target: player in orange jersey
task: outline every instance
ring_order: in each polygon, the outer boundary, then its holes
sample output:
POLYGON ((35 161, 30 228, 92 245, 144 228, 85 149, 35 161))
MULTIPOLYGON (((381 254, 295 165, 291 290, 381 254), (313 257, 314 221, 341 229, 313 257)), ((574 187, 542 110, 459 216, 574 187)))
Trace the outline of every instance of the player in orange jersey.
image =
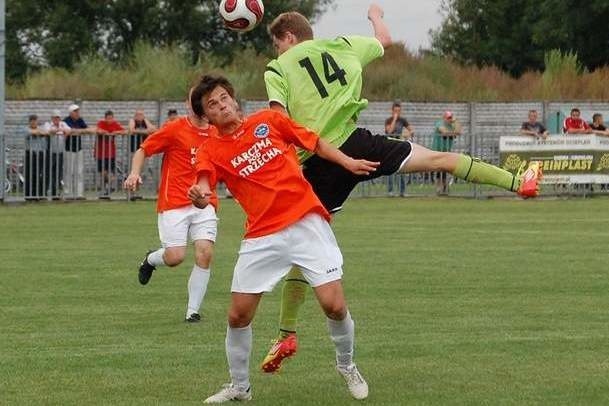
MULTIPOLYGON (((124 183, 125 189, 134 191, 142 182, 140 175, 146 158, 152 155, 163 153, 162 171, 157 204, 159 234, 162 247, 146 254, 139 268, 139 282, 143 285, 147 284, 156 268, 164 266, 175 267, 184 261, 189 237, 193 241, 195 250, 195 262, 188 283, 188 302, 185 319, 188 323, 201 321, 199 311, 205 295, 210 275, 210 266, 217 229, 216 211, 218 202, 214 191, 209 206, 204 209, 195 208, 187 196, 188 189, 196 182, 196 174, 193 166, 197 151, 210 138, 216 133, 216 129, 208 123, 206 117, 192 114, 192 108, 189 108, 189 114, 167 123, 145 140, 133 156, 131 173, 124 183)), ((191 104, 192 97, 200 101, 200 84, 190 90, 187 106, 191 104)))
MULTIPOLYGON (((310 130, 297 124, 285 115, 271 110, 263 110, 243 119, 239 116, 233 88, 226 78, 207 76, 202 79, 204 86, 202 108, 212 124, 216 126, 220 135, 212 137, 197 154, 198 183, 190 189, 189 195, 196 207, 207 207, 213 196, 213 187, 219 181, 225 182, 247 215, 245 236, 233 274, 231 304, 228 317, 226 348, 231 378, 231 383, 204 402, 211 403, 251 399, 249 376, 249 361, 252 343, 251 323, 262 294, 270 291, 288 272, 293 265, 299 266, 308 282, 313 288, 320 304, 326 315, 330 335, 335 345, 337 370, 345 379, 353 398, 362 399, 368 396, 368 386, 353 362, 354 324, 346 305, 341 282, 342 270, 342 255, 329 224, 330 216, 304 177, 295 152, 295 146, 314 152, 325 159, 335 162, 355 174, 367 175, 376 170, 378 163, 352 159, 344 154, 310 130)), ((204 113, 195 109, 196 114, 204 113)))

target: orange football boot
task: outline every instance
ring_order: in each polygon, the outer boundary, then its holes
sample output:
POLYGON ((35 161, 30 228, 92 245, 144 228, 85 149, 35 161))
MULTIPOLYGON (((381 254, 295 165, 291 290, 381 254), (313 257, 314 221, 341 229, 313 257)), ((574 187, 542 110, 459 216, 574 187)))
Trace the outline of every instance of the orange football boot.
POLYGON ((294 355, 296 352, 298 347, 296 334, 289 334, 287 337, 275 340, 273 344, 261 365, 262 371, 266 373, 273 373, 279 371, 283 360, 294 355))

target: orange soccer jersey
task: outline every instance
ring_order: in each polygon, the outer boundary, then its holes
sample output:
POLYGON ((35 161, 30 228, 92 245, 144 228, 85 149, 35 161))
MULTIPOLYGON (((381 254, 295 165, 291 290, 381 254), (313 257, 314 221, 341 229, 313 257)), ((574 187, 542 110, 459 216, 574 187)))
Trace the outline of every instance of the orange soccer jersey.
POLYGON ((315 194, 311 186, 304 178, 296 156, 294 145, 313 152, 320 138, 315 133, 299 125, 280 113, 270 110, 263 110, 246 118, 243 123, 234 133, 211 137, 197 155, 197 172, 201 175, 208 175, 212 188, 219 181, 224 181, 243 208, 247 216, 245 237, 250 238, 268 235, 281 230, 296 222, 309 213, 316 212, 330 220, 330 216, 315 194))
MULTIPOLYGON (((148 137, 141 145, 147 157, 160 153, 164 153, 157 205, 157 211, 161 212, 193 204, 187 196, 189 188, 196 183, 197 176, 194 166, 197 150, 212 137, 217 135, 217 130, 212 126, 206 129, 202 129, 193 125, 187 117, 182 117, 166 124, 148 137)), ((214 190, 211 201, 212 205, 217 208, 218 204, 217 197, 214 190)))

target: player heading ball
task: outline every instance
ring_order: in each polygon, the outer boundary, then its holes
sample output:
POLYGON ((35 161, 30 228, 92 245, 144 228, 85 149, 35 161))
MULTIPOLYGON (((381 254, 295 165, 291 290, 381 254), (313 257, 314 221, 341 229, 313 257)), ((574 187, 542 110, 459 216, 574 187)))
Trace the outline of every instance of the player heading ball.
MULTIPOLYGON (((365 176, 375 171, 377 163, 348 157, 309 129, 299 125, 283 114, 269 110, 263 110, 245 118, 240 116, 232 85, 223 77, 204 76, 200 85, 202 100, 201 111, 218 130, 220 136, 212 137, 197 154, 198 183, 190 189, 189 196, 197 207, 204 208, 208 205, 216 182, 224 181, 247 215, 245 238, 242 242, 233 276, 226 343, 231 382, 204 402, 211 403, 250 399, 249 362, 252 344, 252 322, 258 304, 264 292, 269 292, 289 271, 292 266, 298 265, 307 281, 312 287, 327 318, 327 323, 337 356, 337 370, 344 376, 353 397, 362 399, 368 396, 368 386, 353 362, 354 324, 345 302, 342 286, 342 255, 329 224, 330 216, 302 174, 294 146, 311 151, 355 174, 365 176)), ((199 108, 193 102, 193 109, 199 108)))

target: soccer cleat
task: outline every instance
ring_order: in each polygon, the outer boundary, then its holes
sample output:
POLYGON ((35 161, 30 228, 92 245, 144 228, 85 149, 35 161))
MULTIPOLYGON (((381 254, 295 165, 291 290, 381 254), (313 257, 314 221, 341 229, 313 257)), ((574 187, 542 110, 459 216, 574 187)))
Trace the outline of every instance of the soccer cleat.
POLYGON ((139 270, 138 277, 140 284, 145 285, 149 282, 153 272, 156 268, 152 265, 148 263, 147 259, 149 254, 155 251, 152 250, 147 252, 146 256, 140 264, 139 270))
POLYGON ((274 341, 272 346, 261 364, 262 371, 266 373, 273 373, 278 371, 281 367, 282 361, 287 358, 292 356, 296 353, 298 345, 296 334, 291 334, 286 337, 278 339, 274 341))
POLYGON ((233 386, 232 382, 231 384, 225 384, 221 390, 217 393, 205 399, 204 403, 222 403, 230 401, 247 401, 251 400, 252 396, 251 392, 251 388, 249 388, 245 391, 242 391, 233 386))
POLYGON ((543 176, 543 174, 541 166, 541 162, 537 161, 531 161, 527 169, 521 176, 521 183, 519 188, 517 192, 521 197, 526 198, 537 197, 539 192, 539 183, 543 176))
POLYGON ((192 323, 196 323, 201 321, 201 316, 197 313, 193 313, 185 319, 185 322, 192 323))
POLYGON ((339 373, 345 380, 347 384, 349 390, 354 399, 361 400, 367 398, 368 394, 368 386, 366 382, 362 376, 359 372, 355 364, 353 364, 349 367, 345 368, 338 366, 336 368, 339 373))

